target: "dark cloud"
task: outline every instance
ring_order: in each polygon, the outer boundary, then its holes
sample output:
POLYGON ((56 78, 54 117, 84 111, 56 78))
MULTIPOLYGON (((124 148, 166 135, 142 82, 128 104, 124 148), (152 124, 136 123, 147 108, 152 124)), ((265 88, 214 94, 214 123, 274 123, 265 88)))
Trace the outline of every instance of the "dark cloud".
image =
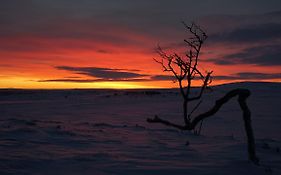
POLYGON ((256 0, 254 5, 250 2, 243 0, 229 1, 223 0, 205 0, 204 3, 193 0, 153 0, 155 1, 147 0, 138 1, 126 0, 94 0, 58 0, 39 1, 27 0, 4 0, 0 2, 0 35, 7 36, 8 34, 13 35, 17 35, 23 33, 27 33, 33 35, 51 37, 71 37, 98 38, 98 33, 104 33, 102 36, 106 38, 106 34, 116 40, 123 38, 115 38, 109 34, 114 33, 119 34, 114 30, 114 26, 120 26, 138 32, 144 33, 151 36, 159 35, 166 37, 176 35, 170 30, 179 31, 183 27, 178 23, 182 20, 193 21, 198 19, 203 16, 208 16, 218 14, 230 14, 235 15, 248 14, 263 13, 280 10, 281 0, 256 0), (105 34, 103 29, 108 29, 105 34))
POLYGON ((75 76, 70 76, 66 77, 63 78, 67 79, 81 79, 83 77, 75 76))
POLYGON ((247 26, 243 28, 238 28, 232 31, 225 33, 217 34, 210 36, 211 40, 215 42, 227 42, 234 43, 249 42, 266 41, 271 40, 281 39, 281 23, 262 23, 262 24, 247 26))
POLYGON ((220 65, 224 65, 243 64, 252 64, 266 66, 276 66, 281 65, 281 45, 268 45, 262 46, 263 45, 255 47, 248 48, 238 53, 227 55, 222 56, 222 58, 204 60, 206 61, 213 62, 220 65))
POLYGON ((132 81, 136 82, 153 81, 170 81, 175 79, 175 77, 174 76, 166 75, 154 75, 140 74, 135 72, 140 72, 140 70, 132 69, 113 69, 109 68, 93 67, 80 67, 60 66, 56 66, 55 68, 59 70, 62 70, 69 71, 75 74, 82 75, 86 75, 92 77, 92 78, 87 79, 77 76, 69 76, 61 79, 57 79, 39 80, 39 82, 66 82, 87 83, 96 82, 113 81, 132 81))
POLYGON ((97 50, 98 53, 107 54, 112 54, 113 52, 113 51, 101 49, 97 50))
POLYGON ((213 76, 214 80, 254 80, 252 79, 259 80, 264 80, 277 79, 281 79, 281 73, 274 73, 270 74, 264 73, 248 72, 240 72, 242 73, 238 73, 228 76, 213 76))
POLYGON ((167 81, 175 80, 175 77, 174 76, 166 75, 154 75, 156 76, 151 76, 151 80, 160 81, 164 81, 169 80, 167 81))
POLYGON ((92 77, 103 80, 103 81, 108 80, 106 81, 114 80, 112 81, 128 80, 142 77, 146 77, 148 75, 143 74, 133 73, 138 71, 139 70, 121 69, 112 69, 108 68, 90 67, 78 67, 60 66, 55 67, 60 70, 64 70, 72 72, 78 74, 86 75, 92 77))
MULTIPOLYGON (((60 79, 56 79, 40 80, 37 82, 61 82, 80 83, 85 83, 104 82, 116 81, 121 82, 139 82, 158 81, 170 81, 175 79, 175 77, 174 76, 164 75, 154 75, 156 76, 152 76, 145 78, 136 78, 124 79, 120 78, 110 79, 106 78, 88 79, 84 79, 80 77, 67 77, 60 79)), ((226 76, 213 76, 211 77, 215 80, 264 80, 281 79, 281 73, 271 73, 273 74, 250 72, 240 72, 242 73, 237 73, 232 75, 226 76)))
POLYGON ((262 73, 245 72, 240 72, 242 73, 237 73, 238 76, 244 79, 281 79, 281 73, 270 74, 262 73))

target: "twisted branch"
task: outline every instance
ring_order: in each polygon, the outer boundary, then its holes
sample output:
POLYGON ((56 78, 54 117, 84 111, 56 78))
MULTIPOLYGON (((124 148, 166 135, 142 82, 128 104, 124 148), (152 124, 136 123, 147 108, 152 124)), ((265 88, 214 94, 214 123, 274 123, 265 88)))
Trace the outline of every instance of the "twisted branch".
POLYGON ((234 89, 226 94, 226 95, 216 101, 215 105, 209 110, 208 111, 198 115, 192 121, 185 125, 179 125, 166 120, 164 120, 156 116, 153 119, 149 118, 148 117, 147 122, 152 123, 161 123, 168 126, 174 127, 181 130, 192 130, 198 125, 200 121, 202 121, 207 118, 212 116, 217 112, 218 112, 220 108, 232 98, 236 96, 238 96, 238 100, 240 107, 243 112, 243 116, 246 133, 247 134, 248 152, 249 158, 253 163, 258 164, 259 160, 256 155, 255 147, 255 143, 253 131, 251 124, 251 113, 247 105, 246 101, 247 99, 250 95, 250 91, 246 89, 234 89))

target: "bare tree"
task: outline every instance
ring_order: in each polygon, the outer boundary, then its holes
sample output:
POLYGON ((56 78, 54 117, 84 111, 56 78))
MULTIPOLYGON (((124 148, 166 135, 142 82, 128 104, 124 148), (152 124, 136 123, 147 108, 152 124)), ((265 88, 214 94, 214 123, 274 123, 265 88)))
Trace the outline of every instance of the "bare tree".
POLYGON ((160 55, 161 59, 155 59, 155 61, 163 66, 163 71, 172 73, 176 79, 178 83, 180 92, 183 99, 183 116, 184 124, 182 125, 170 122, 170 121, 162 119, 157 116, 153 118, 148 118, 147 121, 151 123, 161 123, 165 125, 177 128, 181 130, 195 130, 196 126, 201 123, 199 131, 200 132, 203 120, 213 115, 226 103, 233 97, 238 96, 238 101, 242 111, 243 111, 243 116, 245 128, 247 136, 248 146, 248 152, 249 158, 253 163, 258 164, 259 160, 256 155, 255 148, 255 143, 253 131, 251 124, 251 113, 247 105, 246 100, 250 95, 250 91, 247 89, 235 89, 229 92, 224 96, 216 101, 215 105, 209 110, 196 116, 193 116, 195 110, 197 110, 200 105, 202 101, 202 96, 204 92, 208 87, 212 80, 211 77, 213 71, 206 72, 204 73, 198 69, 199 58, 202 46, 207 38, 208 37, 204 31, 200 27, 194 23, 188 25, 184 22, 182 22, 187 32, 191 34, 190 38, 184 40, 186 47, 186 51, 184 57, 176 53, 171 54, 167 54, 159 45, 157 48, 157 53, 160 55), (191 96, 192 84, 196 78, 196 80, 201 80, 202 84, 200 88, 199 93, 195 96, 191 96), (197 101, 195 107, 189 109, 189 103, 197 101))

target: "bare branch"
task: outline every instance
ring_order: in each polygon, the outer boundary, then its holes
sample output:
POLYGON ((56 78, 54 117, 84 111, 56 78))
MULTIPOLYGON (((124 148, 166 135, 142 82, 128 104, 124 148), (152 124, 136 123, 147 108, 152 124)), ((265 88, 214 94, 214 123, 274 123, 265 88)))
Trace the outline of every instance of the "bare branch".
POLYGON ((193 109, 189 115, 188 116, 189 122, 191 119, 191 117, 193 113, 197 110, 202 102, 202 101, 201 99, 193 109))
POLYGON ((165 125, 177 128, 182 130, 186 129, 184 128, 186 127, 181 125, 175 124, 166 120, 164 120, 160 118, 156 115, 155 115, 153 119, 149 118, 147 118, 147 122, 152 123, 161 123, 165 125))
POLYGON ((214 106, 209 110, 195 117, 193 121, 187 125, 184 126, 172 123, 166 120, 160 119, 160 118, 156 116, 152 119, 148 118, 147 121, 151 123, 160 123, 183 130, 192 130, 203 120, 209 117, 214 115, 217 111, 218 112, 221 107, 231 99, 236 96, 238 96, 238 100, 241 110, 242 108, 245 127, 245 129, 247 134, 248 150, 249 159, 254 163, 258 165, 259 164, 259 160, 257 156, 256 155, 255 147, 255 143, 253 131, 251 124, 251 113, 247 105, 246 101, 247 99, 250 95, 250 91, 246 89, 234 89, 218 100, 216 102, 214 106))
POLYGON ((197 100, 201 98, 203 93, 207 86, 208 86, 210 77, 212 73, 212 71, 210 72, 208 72, 207 76, 206 76, 203 84, 200 91, 199 95, 196 97, 189 98, 188 100, 191 101, 197 100))

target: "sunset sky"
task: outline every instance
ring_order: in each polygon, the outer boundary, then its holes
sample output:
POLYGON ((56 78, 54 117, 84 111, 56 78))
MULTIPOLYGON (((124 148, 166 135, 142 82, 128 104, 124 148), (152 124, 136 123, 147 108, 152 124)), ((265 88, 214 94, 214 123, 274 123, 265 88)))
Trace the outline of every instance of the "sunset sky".
POLYGON ((205 30, 209 37, 203 46, 199 68, 203 71, 213 70, 214 79, 213 84, 219 84, 237 81, 268 81, 281 82, 281 0, 275 0, 142 0, 0 0, 0 88, 151 88, 175 87, 170 75, 163 72, 161 66, 152 60, 159 57, 155 51, 155 47, 159 44, 164 48, 172 50, 181 45, 187 34, 181 21, 188 23, 194 21, 205 30))

